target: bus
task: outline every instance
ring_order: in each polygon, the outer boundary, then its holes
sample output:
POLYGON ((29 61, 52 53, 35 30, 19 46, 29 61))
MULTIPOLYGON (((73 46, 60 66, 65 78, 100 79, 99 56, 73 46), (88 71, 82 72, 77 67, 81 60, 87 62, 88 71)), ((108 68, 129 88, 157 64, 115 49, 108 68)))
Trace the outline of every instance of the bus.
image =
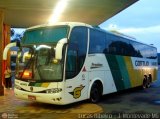
POLYGON ((94 103, 98 102, 102 95, 117 92, 123 90, 140 86, 144 88, 149 88, 151 83, 157 79, 158 62, 157 61, 157 49, 153 46, 149 45, 139 42, 132 38, 124 35, 106 31, 101 29, 84 23, 74 22, 63 22, 50 25, 49 24, 32 27, 26 30, 23 37, 18 49, 16 64, 16 72, 15 85, 14 90, 15 96, 21 99, 34 101, 53 104, 60 105, 64 105, 84 100, 89 99, 94 103))
POLYGON ((158 53, 158 65, 160 65, 160 53, 158 53))

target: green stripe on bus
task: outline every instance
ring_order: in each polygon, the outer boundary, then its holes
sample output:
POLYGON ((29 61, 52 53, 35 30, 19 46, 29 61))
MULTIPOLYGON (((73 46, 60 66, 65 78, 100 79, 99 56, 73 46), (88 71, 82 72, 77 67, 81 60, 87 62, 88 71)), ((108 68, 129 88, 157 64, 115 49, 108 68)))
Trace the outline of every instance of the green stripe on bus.
POLYGON ((41 87, 42 83, 30 82, 28 86, 30 86, 41 87))
POLYGON ((35 82, 30 82, 28 86, 34 86, 35 84, 35 82))
POLYGON ((122 77, 119 66, 118 62, 116 58, 116 56, 112 55, 106 55, 107 60, 112 74, 114 80, 117 90, 121 90, 125 89, 124 83, 123 82, 122 77))
POLYGON ((35 87, 41 87, 42 83, 37 83, 36 82, 35 87))
POLYGON ((131 87, 131 83, 129 79, 130 79, 129 76, 126 64, 124 59, 123 56, 116 56, 116 57, 119 67, 122 77, 122 79, 124 83, 125 89, 130 88, 131 87))

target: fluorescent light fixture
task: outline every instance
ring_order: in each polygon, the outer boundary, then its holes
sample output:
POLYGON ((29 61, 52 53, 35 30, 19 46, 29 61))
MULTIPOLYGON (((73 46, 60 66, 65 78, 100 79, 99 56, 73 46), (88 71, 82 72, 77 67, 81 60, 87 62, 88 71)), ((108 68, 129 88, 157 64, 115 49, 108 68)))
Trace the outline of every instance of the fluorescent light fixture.
POLYGON ((53 23, 58 22, 59 19, 62 14, 62 13, 65 9, 67 5, 67 1, 69 0, 57 0, 59 1, 56 6, 54 10, 53 8, 53 11, 52 15, 48 21, 48 23, 53 23))

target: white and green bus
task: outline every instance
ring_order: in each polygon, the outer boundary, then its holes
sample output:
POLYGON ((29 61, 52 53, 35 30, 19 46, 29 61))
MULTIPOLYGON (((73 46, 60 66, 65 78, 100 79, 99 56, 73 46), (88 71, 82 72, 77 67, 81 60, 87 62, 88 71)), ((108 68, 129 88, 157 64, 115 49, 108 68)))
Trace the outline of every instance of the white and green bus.
POLYGON ((16 75, 14 92, 16 97, 22 99, 54 104, 61 105, 69 104, 75 102, 81 101, 82 100, 89 99, 94 103, 99 101, 102 95, 108 94, 127 89, 139 86, 143 86, 143 88, 149 88, 151 83, 157 79, 157 71, 158 67, 157 58, 157 49, 154 47, 137 41, 132 38, 126 36, 105 31, 99 28, 96 28, 83 23, 69 22, 66 23, 59 23, 52 25, 43 25, 30 28, 25 31, 24 36, 21 42, 18 53, 16 64, 16 75))

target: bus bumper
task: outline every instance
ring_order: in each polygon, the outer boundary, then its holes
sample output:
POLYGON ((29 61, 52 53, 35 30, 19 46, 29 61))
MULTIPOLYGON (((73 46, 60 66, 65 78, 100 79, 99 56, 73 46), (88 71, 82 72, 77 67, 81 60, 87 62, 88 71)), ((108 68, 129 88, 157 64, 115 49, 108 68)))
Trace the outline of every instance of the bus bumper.
POLYGON ((53 93, 55 94, 51 93, 52 94, 38 93, 28 92, 24 91, 14 88, 14 92, 16 97, 20 99, 28 100, 36 102, 39 102, 52 104, 61 105, 65 105, 62 100, 63 100, 62 95, 61 93, 53 93))

